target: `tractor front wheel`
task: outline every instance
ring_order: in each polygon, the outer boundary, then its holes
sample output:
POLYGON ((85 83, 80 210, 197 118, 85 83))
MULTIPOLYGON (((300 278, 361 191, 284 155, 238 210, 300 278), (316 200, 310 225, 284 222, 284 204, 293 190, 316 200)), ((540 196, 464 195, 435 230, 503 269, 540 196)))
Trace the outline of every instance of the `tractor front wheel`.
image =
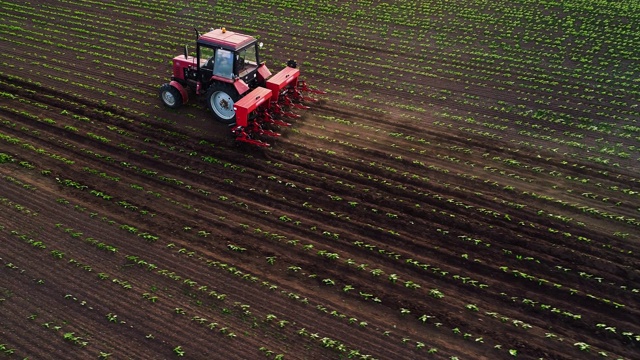
POLYGON ((231 124, 235 123, 236 117, 236 113, 234 107, 235 102, 239 99, 239 95, 235 88, 232 85, 223 83, 212 84, 207 93, 207 97, 206 95, 208 105, 214 116, 219 122, 226 124, 231 124))
POLYGON ((162 85, 159 92, 160 97, 165 106, 170 107, 168 108, 176 109, 183 105, 183 101, 182 96, 178 90, 173 86, 168 83, 162 85))

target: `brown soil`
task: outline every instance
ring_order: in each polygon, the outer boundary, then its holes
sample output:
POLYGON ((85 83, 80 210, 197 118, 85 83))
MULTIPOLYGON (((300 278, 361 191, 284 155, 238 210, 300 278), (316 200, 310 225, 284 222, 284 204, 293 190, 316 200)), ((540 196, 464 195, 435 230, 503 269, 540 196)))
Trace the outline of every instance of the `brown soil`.
MULTIPOLYGON (((43 45, 32 37, 3 47, 5 65, 0 78, 0 96, 0 152, 12 157, 0 166, 0 261, 0 343, 7 358, 66 359, 161 359, 177 357, 181 349, 189 359, 254 359, 283 354, 285 359, 357 358, 358 353, 380 359, 488 359, 511 358, 510 349, 523 359, 583 359, 605 351, 609 358, 638 359, 639 310, 638 227, 623 220, 637 217, 637 197, 619 190, 637 188, 637 175, 630 167, 606 168, 563 153, 515 146, 521 135, 514 132, 497 139, 436 125, 434 114, 401 109, 385 112, 339 104, 340 94, 319 95, 320 100, 265 150, 234 146, 224 126, 211 122, 204 106, 195 102, 176 112, 162 107, 155 93, 169 71, 167 61, 149 62, 130 72, 95 64, 105 54, 119 46, 101 44, 105 50, 80 54, 55 43, 87 49, 76 26, 59 17, 47 27, 68 30, 69 35, 43 45), (51 66, 33 66, 28 60, 38 44, 38 60, 51 66), (590 344, 590 352, 580 351, 576 343, 590 344), (588 207, 613 216, 584 213, 588 207), (508 159, 518 160, 521 166, 509 166, 508 159)), ((32 19, 20 20, 20 13, 12 9, 12 22, 37 32, 39 19, 53 9, 44 6, 32 19)), ((90 8, 89 24, 103 17, 131 20, 124 10, 90 8)), ((140 27, 117 43, 125 45, 150 26, 168 26, 158 20, 133 18, 140 27)), ((367 86, 378 100, 393 96, 367 86)), ((451 82, 435 79, 434 87, 452 88, 451 82)), ((69 3, 58 3, 58 13, 73 9, 69 3)), ((309 80, 324 83, 319 75, 309 80)), ((356 103, 371 107, 366 99, 356 103)))

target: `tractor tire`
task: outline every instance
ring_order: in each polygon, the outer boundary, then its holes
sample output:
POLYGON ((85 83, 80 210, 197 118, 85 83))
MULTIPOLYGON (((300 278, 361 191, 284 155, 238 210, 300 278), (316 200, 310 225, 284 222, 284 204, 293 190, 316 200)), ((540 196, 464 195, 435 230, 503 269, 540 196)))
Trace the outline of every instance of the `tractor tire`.
POLYGON ((160 87, 159 96, 164 105, 172 109, 177 109, 183 105, 183 99, 181 93, 173 86, 168 83, 166 83, 160 87))
POLYGON ((230 84, 222 83, 217 83, 211 85, 207 92, 206 99, 209 108, 213 114, 216 120, 224 124, 231 125, 235 123, 236 119, 236 115, 234 107, 235 103, 240 97, 234 86, 230 84))

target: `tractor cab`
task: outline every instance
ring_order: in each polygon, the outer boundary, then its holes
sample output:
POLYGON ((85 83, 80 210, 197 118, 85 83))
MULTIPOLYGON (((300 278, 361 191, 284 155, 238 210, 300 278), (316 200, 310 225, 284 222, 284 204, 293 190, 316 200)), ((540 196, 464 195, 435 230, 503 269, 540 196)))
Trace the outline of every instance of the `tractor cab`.
POLYGON ((229 31, 223 28, 213 30, 198 37, 196 44, 196 63, 198 64, 199 78, 205 86, 214 80, 225 82, 234 82, 237 80, 241 80, 251 88, 258 86, 256 74, 260 64, 258 52, 261 44, 258 43, 256 39, 250 36, 229 31))

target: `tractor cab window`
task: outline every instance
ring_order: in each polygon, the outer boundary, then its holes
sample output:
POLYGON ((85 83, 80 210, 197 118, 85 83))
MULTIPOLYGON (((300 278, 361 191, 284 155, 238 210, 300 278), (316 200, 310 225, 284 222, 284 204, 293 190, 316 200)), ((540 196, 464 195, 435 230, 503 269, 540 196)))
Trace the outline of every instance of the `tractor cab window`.
POLYGON ((258 66, 257 49, 256 44, 252 45, 239 51, 238 54, 238 71, 241 72, 247 69, 254 69, 258 66))
POLYGON ((213 70, 214 56, 214 50, 215 49, 202 46, 200 48, 199 46, 200 56, 200 66, 208 69, 211 71, 213 70))
POLYGON ((233 52, 228 50, 222 49, 217 49, 215 55, 215 60, 213 72, 214 75, 226 78, 232 78, 233 74, 234 54, 233 52))

